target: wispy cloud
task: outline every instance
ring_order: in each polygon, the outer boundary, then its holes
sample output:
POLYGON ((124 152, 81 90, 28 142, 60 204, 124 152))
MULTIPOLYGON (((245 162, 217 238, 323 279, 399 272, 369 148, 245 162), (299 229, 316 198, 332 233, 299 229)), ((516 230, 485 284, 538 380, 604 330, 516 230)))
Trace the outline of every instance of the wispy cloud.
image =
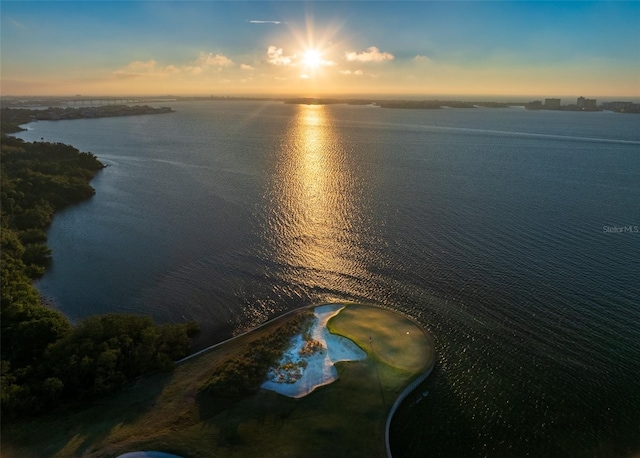
POLYGON ((340 73, 344 75, 350 75, 361 76, 364 74, 362 70, 357 70, 353 71, 349 70, 343 70, 338 73, 340 73))
POLYGON ((155 73, 158 71, 157 64, 156 60, 151 60, 147 61, 134 61, 119 69, 114 72, 114 76, 121 78, 132 78, 139 77, 143 75, 147 75, 155 73))
POLYGON ((200 52, 198 58, 188 64, 179 66, 171 64, 163 67, 159 65, 157 61, 153 60, 143 61, 133 61, 113 72, 113 75, 119 78, 135 78, 145 76, 161 77, 176 74, 199 75, 206 71, 216 70, 221 72, 223 68, 235 66, 235 63, 229 58, 221 54, 217 54, 200 52))
POLYGON ((9 23, 14 27, 17 29, 24 30, 28 29, 27 28, 27 26, 16 20, 12 18, 8 18, 9 23))
POLYGON ((268 20, 250 20, 247 22, 254 24, 283 24, 283 22, 282 21, 268 20))
POLYGON ((196 62, 197 65, 205 67, 211 67, 209 66, 220 67, 226 67, 234 65, 233 61, 224 55, 220 54, 213 55, 212 53, 208 53, 200 52, 199 56, 196 62))
POLYGON ((427 63, 431 62, 431 59, 429 57, 422 55, 417 55, 412 59, 417 62, 427 63))
POLYGON ((392 60, 395 58, 394 55, 386 52, 382 52, 376 47, 373 46, 368 48, 364 51, 360 53, 353 51, 345 53, 345 56, 348 61, 371 62, 382 62, 392 60))
POLYGON ((242 69, 240 70, 253 70, 254 68, 254 67, 248 64, 241 64, 240 68, 242 69))
POLYGON ((329 60, 321 60, 318 62, 318 66, 325 67, 329 67, 338 65, 334 62, 329 60))
POLYGON ((179 68, 174 65, 170 65, 166 67, 165 66, 164 71, 165 73, 170 74, 180 73, 181 70, 179 68))

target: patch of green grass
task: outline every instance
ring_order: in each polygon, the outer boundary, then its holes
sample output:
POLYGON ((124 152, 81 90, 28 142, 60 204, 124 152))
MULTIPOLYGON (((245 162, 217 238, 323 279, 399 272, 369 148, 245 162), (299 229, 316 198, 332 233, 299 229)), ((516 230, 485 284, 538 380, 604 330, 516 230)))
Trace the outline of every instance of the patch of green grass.
POLYGON ((381 308, 361 305, 351 304, 330 320, 328 324, 328 330, 332 333, 344 336, 352 340, 369 354, 373 353, 376 359, 398 369, 420 373, 426 369, 434 356, 434 349, 432 341, 423 328, 416 323, 397 313, 381 308))
POLYGON ((359 457, 385 456, 384 427, 388 411, 398 395, 431 361, 419 359, 433 355, 429 337, 412 322, 390 311, 364 306, 349 305, 330 321, 331 328, 354 340, 371 355, 367 336, 372 335, 375 357, 359 361, 338 363, 339 379, 300 399, 293 399, 265 390, 238 400, 227 400, 210 396, 201 391, 215 370, 229 359, 243 354, 251 343, 275 331, 287 318, 275 322, 215 348, 178 366, 172 374, 158 374, 140 379, 123 392, 89 405, 69 407, 50 415, 14 425, 2 425, 2 457, 113 457, 125 452, 139 450, 160 450, 186 457, 359 457), (403 356, 393 340, 394 332, 403 334, 402 345, 411 350, 411 355, 403 356))

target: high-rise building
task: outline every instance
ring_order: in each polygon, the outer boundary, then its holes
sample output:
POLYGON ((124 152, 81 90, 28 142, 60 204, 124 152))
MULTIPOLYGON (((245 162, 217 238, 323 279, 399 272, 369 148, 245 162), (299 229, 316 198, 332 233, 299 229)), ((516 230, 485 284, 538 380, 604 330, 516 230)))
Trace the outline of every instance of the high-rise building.
POLYGON ((595 109, 596 107, 596 99, 587 99, 583 97, 579 97, 577 100, 577 107, 583 109, 595 109))
POLYGON ((561 104, 561 99, 551 98, 546 98, 544 104, 545 108, 549 109, 553 109, 560 108, 561 104))

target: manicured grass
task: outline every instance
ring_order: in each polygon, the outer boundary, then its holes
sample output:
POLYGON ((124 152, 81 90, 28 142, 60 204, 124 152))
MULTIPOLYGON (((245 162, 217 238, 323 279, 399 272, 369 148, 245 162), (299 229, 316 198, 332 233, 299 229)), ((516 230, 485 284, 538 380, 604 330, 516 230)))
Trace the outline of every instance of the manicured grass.
POLYGON ((328 323, 328 328, 332 333, 344 336, 352 340, 368 353, 372 352, 379 361, 401 370, 420 372, 426 369, 433 357, 434 350, 432 341, 423 328, 416 323, 397 313, 381 308, 361 305, 351 304, 328 323))
POLYGON ((270 457, 327 457, 367 457, 384 456, 384 426, 389 408, 402 389, 429 365, 433 352, 428 336, 414 323, 393 312, 368 306, 350 305, 330 321, 330 328, 354 340, 371 356, 368 336, 371 334, 375 358, 338 364, 339 380, 297 400, 264 390, 236 402, 226 401, 199 393, 215 368, 228 358, 241 354, 249 343, 271 332, 281 324, 281 320, 216 348, 182 364, 171 374, 159 374, 141 379, 122 393, 86 406, 79 406, 28 422, 12 425, 3 424, 2 457, 65 457, 70 456, 111 457, 133 450, 159 450, 187 457, 270 457), (406 356, 403 347, 409 350, 406 356))

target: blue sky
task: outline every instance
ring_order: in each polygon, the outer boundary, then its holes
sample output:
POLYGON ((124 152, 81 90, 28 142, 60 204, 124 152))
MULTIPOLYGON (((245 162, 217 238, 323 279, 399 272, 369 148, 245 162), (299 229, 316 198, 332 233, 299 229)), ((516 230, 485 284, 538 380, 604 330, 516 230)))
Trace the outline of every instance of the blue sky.
POLYGON ((640 2, 483 2, 303 2, 133 1, 2 1, 1 5, 1 89, 3 95, 50 94, 138 94, 265 95, 288 94, 302 95, 415 94, 533 95, 640 96, 640 2))

